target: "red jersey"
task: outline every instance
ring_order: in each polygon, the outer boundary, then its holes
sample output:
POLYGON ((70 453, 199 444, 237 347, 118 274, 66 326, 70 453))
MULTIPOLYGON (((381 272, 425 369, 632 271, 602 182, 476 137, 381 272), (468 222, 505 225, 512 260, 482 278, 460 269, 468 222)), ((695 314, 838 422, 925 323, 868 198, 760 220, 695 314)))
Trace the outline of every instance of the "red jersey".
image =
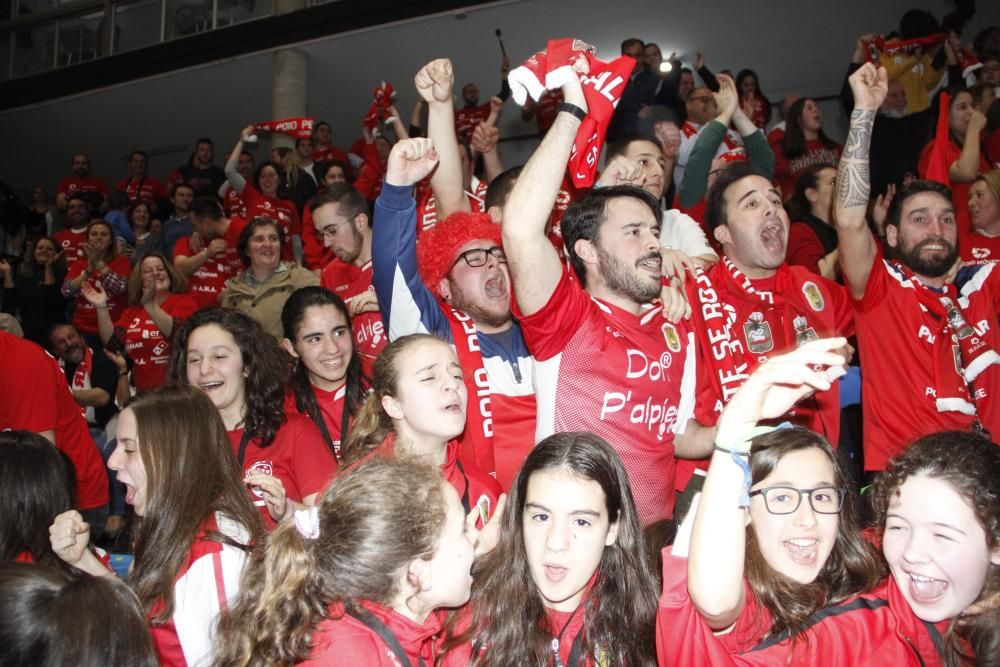
POLYGON ((349 160, 347 155, 342 149, 332 146, 321 149, 317 147, 314 149, 313 158, 314 163, 334 161, 349 165, 349 160))
MULTIPOLYGON (((172 348, 170 337, 164 337, 160 329, 142 305, 136 305, 126 309, 116 322, 124 349, 133 362, 133 384, 138 392, 160 386, 165 380, 172 348)), ((186 294, 170 294, 160 307, 174 319, 174 329, 199 309, 194 299, 186 294)))
POLYGON ((314 651, 309 659, 298 664, 316 667, 339 667, 345 665, 363 665, 367 667, 400 667, 435 664, 438 636, 442 629, 437 614, 431 613, 421 625, 392 610, 367 600, 362 600, 359 605, 384 625, 395 638, 406 655, 408 661, 405 665, 401 663, 392 650, 376 631, 357 618, 345 614, 341 604, 331 605, 326 619, 318 625, 312 636, 314 651))
MULTIPOLYGON (((273 443, 262 448, 257 440, 248 441, 241 465, 244 477, 253 474, 266 474, 280 479, 284 486, 288 499, 301 503, 304 498, 323 491, 336 473, 337 463, 324 441, 316 425, 309 418, 291 412, 286 417, 286 421, 278 430, 273 443)), ((276 525, 267 510, 261 493, 248 486, 248 490, 255 505, 260 508, 268 529, 276 525)), ((228 432, 234 453, 238 456, 244 433, 244 429, 236 429, 228 432)))
POLYGON ((108 187, 104 181, 98 177, 92 176, 78 177, 77 175, 61 179, 57 186, 57 194, 69 195, 77 193, 90 194, 96 194, 105 199, 109 193, 108 187))
MULTIPOLYGON (((706 272, 699 272, 697 279, 687 281, 686 286, 693 313, 691 318, 701 338, 695 419, 704 426, 715 425, 724 406, 749 375, 770 357, 786 352, 809 340, 854 333, 853 314, 845 288, 803 268, 783 265, 773 278, 749 280, 724 258, 706 272)), ((788 420, 824 435, 835 447, 839 439, 840 409, 839 385, 835 384, 830 390, 812 395, 788 412, 780 421, 788 420)), ((707 470, 708 460, 678 460, 677 488, 682 491, 696 468, 707 470)))
POLYGON ((66 376, 56 360, 34 343, 0 331, 0 377, 5 378, 0 383, 0 430, 23 430, 39 433, 51 430, 55 432, 56 447, 66 454, 74 466, 77 483, 76 507, 83 510, 97 508, 108 504, 108 476, 99 451, 88 430, 87 424, 66 382, 66 376))
POLYGON ((694 335, 686 321, 675 325, 665 322, 658 307, 637 316, 588 295, 564 268, 561 280, 545 306, 529 317, 516 312, 528 345, 536 361, 535 377, 538 411, 536 441, 560 431, 590 431, 604 438, 620 454, 626 470, 643 524, 672 516, 675 498, 674 489, 675 461, 673 441, 675 431, 682 431, 692 413, 696 355, 694 335))
POLYGON ((85 228, 79 230, 65 229, 55 233, 53 237, 64 254, 64 260, 67 266, 71 266, 74 262, 86 258, 83 249, 87 239, 87 232, 85 228))
POLYGON ((282 249, 282 259, 286 261, 293 261, 292 242, 292 235, 301 235, 302 230, 298 212, 293 202, 266 195, 257 190, 251 183, 247 182, 241 195, 246 207, 239 216, 250 221, 259 216, 265 216, 277 222, 284 231, 285 243, 282 249))
POLYGON ((485 121, 490 116, 490 103, 487 102, 481 105, 472 107, 466 107, 455 110, 455 131, 459 139, 469 141, 472 133, 476 126, 485 121))
MULTIPOLYGON (((353 298, 369 293, 375 294, 372 282, 372 260, 359 267, 344 264, 338 260, 327 265, 321 276, 321 286, 340 296, 349 306, 353 298)), ((362 313, 351 317, 351 323, 354 335, 354 350, 360 354, 366 373, 370 373, 375 360, 388 343, 388 336, 380 311, 362 313)))
MULTIPOLYGON (((93 285, 100 284, 107 293, 111 319, 115 322, 127 306, 126 284, 132 268, 129 258, 120 255, 111 259, 107 264, 108 271, 103 275, 93 274, 86 280, 93 285)), ((73 325, 82 333, 98 333, 97 315, 95 307, 81 294, 76 297, 73 321, 73 325)), ((67 282, 87 271, 88 263, 86 259, 80 259, 70 266, 65 279, 67 282)))
POLYGON ((128 195, 130 201, 134 203, 138 200, 149 205, 153 205, 158 199, 163 200, 168 199, 168 195, 164 186, 158 179, 148 176, 138 177, 131 176, 120 179, 116 185, 116 190, 124 192, 128 195))
MULTIPOLYGON (((952 181, 949 177, 949 186, 952 193, 952 200, 955 211, 960 236, 968 234, 972 231, 970 216, 968 209, 968 195, 972 182, 962 182, 952 181)), ((918 173, 921 178, 926 178, 935 141, 932 139, 922 150, 918 163, 918 173)), ((945 147, 945 164, 949 166, 960 158, 962 150, 950 137, 945 147)), ((990 165, 981 151, 976 174, 984 174, 990 170, 990 165)))
MULTIPOLYGON (((333 391, 327 391, 310 384, 327 433, 330 437, 330 442, 337 460, 341 460, 341 447, 347 436, 346 428, 350 426, 350 419, 344 424, 346 393, 346 384, 333 391)), ((286 413, 296 413, 309 418, 307 414, 299 410, 297 406, 295 393, 290 390, 286 392, 284 405, 286 413)))
MULTIPOLYGON (((428 230, 436 225, 438 221, 438 213, 436 207, 436 199, 427 180, 420 183, 426 183, 426 187, 417 186, 417 215, 418 225, 417 229, 418 235, 428 230)), ((472 193, 466 192, 472 213, 486 213, 485 201, 488 184, 473 176, 471 184, 472 193)))
MULTIPOLYGON (((953 410, 939 411, 936 399, 937 392, 935 335, 941 325, 936 317, 922 308, 916 293, 920 287, 905 279, 878 251, 863 296, 854 302, 862 375, 862 395, 864 416, 865 470, 882 471, 891 457, 900 453, 907 445, 923 435, 944 430, 971 430, 977 416, 953 410)), ((1000 335, 997 328, 997 313, 1000 308, 1000 274, 992 264, 978 268, 974 277, 959 291, 966 321, 992 350, 1000 350, 1000 335)), ((981 422, 995 436, 1000 433, 1000 401, 992 399, 1000 394, 1000 371, 986 370, 974 382, 975 400, 981 422)))
MULTIPOLYGON (((183 667, 206 664, 214 649, 214 630, 219 615, 236 596, 248 551, 207 537, 208 532, 218 531, 240 544, 249 544, 249 535, 244 527, 221 514, 213 514, 206 518, 190 548, 186 559, 179 569, 174 584, 174 610, 166 624, 151 626, 150 631, 161 666, 183 667)), ((163 610, 163 600, 156 600, 149 611, 150 619, 163 610)))
POLYGON ((973 230, 971 234, 963 235, 960 241, 961 260, 976 264, 986 264, 1000 262, 1000 236, 987 236, 979 230, 973 230))
MULTIPOLYGON (((188 279, 188 294, 197 302, 199 310, 219 305, 219 297, 225 286, 226 281, 234 277, 244 268, 236 248, 242 226, 233 218, 224 237, 228 247, 224 252, 206 260, 188 279)), ((196 254, 191 248, 190 237, 181 237, 176 243, 174 249, 174 257, 189 257, 196 254)))
POLYGON ((786 256, 786 263, 791 266, 800 266, 820 276, 818 262, 826 256, 825 248, 816 233, 808 224, 801 222, 796 222, 790 225, 786 256))
POLYGON ((242 197, 228 182, 224 187, 222 198, 223 200, 222 206, 224 211, 227 216, 241 215, 245 209, 246 205, 242 197))
POLYGON ((787 632, 761 639, 770 626, 770 615, 747 587, 746 605, 733 631, 727 634, 715 635, 691 601, 687 586, 687 559, 674 557, 669 546, 663 552, 663 587, 656 618, 656 645, 659 665, 684 665, 796 667, 849 667, 890 665, 904 667, 941 667, 946 663, 939 652, 949 621, 936 624, 926 623, 915 616, 891 577, 873 590, 834 606, 823 608, 813 614, 803 635, 796 641, 789 639, 787 632))
POLYGON ((335 255, 330 249, 325 247, 323 240, 317 235, 312 211, 307 203, 304 209, 302 217, 302 230, 303 256, 305 265, 311 269, 322 269, 335 259, 335 255))

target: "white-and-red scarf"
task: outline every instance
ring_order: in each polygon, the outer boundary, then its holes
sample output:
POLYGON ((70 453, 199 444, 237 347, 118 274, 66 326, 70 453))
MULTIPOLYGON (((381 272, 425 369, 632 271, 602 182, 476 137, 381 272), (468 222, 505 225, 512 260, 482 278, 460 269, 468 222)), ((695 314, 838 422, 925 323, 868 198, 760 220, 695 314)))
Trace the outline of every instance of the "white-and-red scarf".
POLYGON ((869 61, 878 66, 879 62, 879 52, 889 55, 895 55, 901 53, 912 53, 919 48, 938 44, 944 41, 948 35, 945 31, 924 37, 909 39, 895 39, 888 42, 883 35, 876 35, 871 39, 863 41, 867 48, 869 61))
POLYGON ((395 94, 393 86, 389 83, 385 81, 380 81, 373 91, 373 101, 363 120, 363 124, 367 129, 372 130, 378 127, 381 123, 389 107, 392 105, 395 94))

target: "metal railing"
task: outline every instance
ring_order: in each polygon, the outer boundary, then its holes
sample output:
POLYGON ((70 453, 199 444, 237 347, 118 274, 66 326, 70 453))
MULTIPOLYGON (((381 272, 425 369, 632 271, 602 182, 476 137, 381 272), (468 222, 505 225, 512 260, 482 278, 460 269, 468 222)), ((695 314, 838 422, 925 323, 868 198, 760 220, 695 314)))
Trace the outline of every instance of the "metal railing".
MULTIPOLYGON (((275 14, 275 0, 0 0, 0 81, 20 78, 201 33, 271 16, 275 14)), ((306 7, 329 0, 307 0, 306 7)))

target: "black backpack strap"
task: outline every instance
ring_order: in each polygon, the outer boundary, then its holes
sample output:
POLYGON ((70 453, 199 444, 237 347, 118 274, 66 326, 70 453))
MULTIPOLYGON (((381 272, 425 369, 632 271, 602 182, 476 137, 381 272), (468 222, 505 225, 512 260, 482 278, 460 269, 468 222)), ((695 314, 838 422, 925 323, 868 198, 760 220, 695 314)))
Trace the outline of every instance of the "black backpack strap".
MULTIPOLYGON (((377 634, 385 643, 394 654, 401 664, 407 667, 413 666, 395 635, 385 624, 366 609, 355 606, 345 607, 345 613, 359 621, 377 634)), ((419 658, 419 667, 425 667, 424 659, 419 658)))

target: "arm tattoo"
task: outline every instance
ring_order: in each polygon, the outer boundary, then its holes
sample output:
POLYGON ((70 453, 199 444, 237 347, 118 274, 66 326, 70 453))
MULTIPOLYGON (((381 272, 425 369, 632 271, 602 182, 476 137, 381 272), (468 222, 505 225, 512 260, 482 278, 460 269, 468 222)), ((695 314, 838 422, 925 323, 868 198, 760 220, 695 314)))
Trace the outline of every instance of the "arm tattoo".
POLYGON ((851 116, 850 131, 842 154, 837 178, 838 206, 844 208, 867 205, 870 189, 869 151, 873 124, 876 114, 875 110, 855 109, 851 116))

